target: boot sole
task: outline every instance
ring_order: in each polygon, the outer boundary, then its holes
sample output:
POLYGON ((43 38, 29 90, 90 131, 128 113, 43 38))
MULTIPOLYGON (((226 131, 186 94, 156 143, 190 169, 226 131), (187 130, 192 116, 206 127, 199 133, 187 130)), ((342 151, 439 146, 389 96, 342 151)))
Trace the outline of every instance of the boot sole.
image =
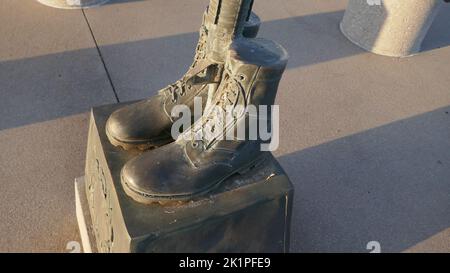
POLYGON ((179 195, 171 196, 153 195, 144 193, 130 187, 124 178, 121 171, 121 182, 125 192, 130 197, 135 201, 141 203, 148 205, 158 203, 165 206, 181 204, 191 201, 208 193, 217 188, 228 178, 236 174, 242 175, 248 172, 252 169, 262 164, 268 157, 264 154, 252 161, 248 164, 240 168, 228 175, 224 177, 206 189, 202 191, 187 195, 179 195))
POLYGON ((155 140, 143 142, 126 142, 118 140, 110 134, 107 128, 106 129, 106 134, 109 141, 113 146, 122 148, 123 149, 127 151, 136 150, 144 151, 147 150, 156 148, 167 144, 174 141, 171 137, 166 137, 155 140))

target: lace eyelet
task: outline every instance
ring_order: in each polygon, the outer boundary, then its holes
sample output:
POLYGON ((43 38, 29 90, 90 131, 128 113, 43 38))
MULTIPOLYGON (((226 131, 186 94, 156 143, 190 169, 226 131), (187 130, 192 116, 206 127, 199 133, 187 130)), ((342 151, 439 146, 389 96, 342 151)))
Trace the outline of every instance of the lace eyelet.
POLYGON ((192 143, 191 141, 191 147, 195 149, 199 147, 199 145, 197 141, 193 141, 192 143))

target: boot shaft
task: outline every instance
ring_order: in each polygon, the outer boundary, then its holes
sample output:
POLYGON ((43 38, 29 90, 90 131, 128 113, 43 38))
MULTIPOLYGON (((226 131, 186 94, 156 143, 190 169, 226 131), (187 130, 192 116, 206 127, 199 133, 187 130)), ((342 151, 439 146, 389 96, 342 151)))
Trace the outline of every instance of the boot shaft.
POLYGON ((166 97, 164 108, 166 113, 170 113, 173 106, 182 103, 190 107, 193 105, 193 97, 197 96, 203 98, 205 104, 207 100, 204 85, 214 83, 220 83, 226 51, 233 38, 242 36, 252 38, 256 36, 259 30, 260 20, 258 16, 251 12, 251 0, 249 5, 248 0, 235 0, 227 1, 225 5, 220 7, 217 0, 211 0, 211 5, 216 8, 208 7, 206 11, 203 13, 202 22, 199 33, 199 38, 195 52, 194 59, 188 71, 181 80, 163 90, 163 92, 169 93, 166 97), (218 35, 224 31, 228 33, 234 33, 231 35, 218 35), (219 51, 214 50, 215 45, 219 46, 219 51), (233 21, 236 25, 231 26, 233 21), (243 14, 250 14, 243 16, 243 14), (214 15, 212 10, 215 11, 214 15))
MULTIPOLYGON (((231 100, 236 107, 233 111, 234 121, 230 124, 228 121, 225 130, 229 140, 231 135, 235 140, 257 140, 257 142, 264 138, 260 134, 259 127, 272 128, 270 131, 273 132, 272 121, 272 105, 274 105, 279 83, 288 61, 288 55, 285 49, 280 45, 270 40, 262 39, 246 39, 242 38, 234 41, 231 45, 226 57, 226 74, 229 74, 237 84, 236 88, 231 88, 231 100), (240 90, 241 95, 236 96, 236 90, 240 90), (259 106, 265 106, 264 110, 259 106)), ((229 96, 230 91, 225 88, 222 95, 229 96)), ((229 105, 229 109, 234 107, 229 105)))
MULTIPOLYGON (((282 46, 272 41, 264 39, 251 39, 241 38, 234 41, 227 52, 222 81, 216 92, 212 105, 206 109, 203 117, 192 126, 190 132, 186 132, 187 138, 194 136, 197 140, 201 138, 204 146, 209 147, 226 136, 233 135, 235 140, 244 140, 249 134, 250 116, 260 118, 258 113, 252 113, 250 107, 257 111, 260 106, 267 106, 267 121, 270 126, 271 106, 274 104, 279 83, 287 64, 288 54, 282 46), (236 131, 243 129, 243 134, 236 131)), ((256 121, 253 117, 251 122, 256 121)))
POLYGON ((210 3, 208 7, 205 21, 208 26, 208 40, 207 44, 208 48, 208 57, 215 62, 222 63, 225 61, 226 54, 228 47, 235 37, 241 37, 243 33, 246 22, 251 22, 250 19, 254 19, 251 15, 251 11, 253 3, 253 0, 210 0, 210 3))
POLYGON ((225 77, 233 77, 238 82, 243 94, 245 97, 245 105, 253 105, 257 107, 260 105, 265 105, 269 106, 274 104, 279 83, 288 61, 288 54, 282 46, 273 41, 265 39, 249 39, 241 38, 236 40, 231 44, 227 53, 225 66, 226 73, 230 75, 225 77))
MULTIPOLYGON (((224 70, 221 76, 221 82, 214 96, 212 107, 220 108, 224 111, 228 111, 230 107, 245 107, 252 105, 258 108, 261 105, 270 106, 274 104, 280 80, 287 64, 288 58, 288 54, 282 46, 275 42, 270 40, 259 38, 252 39, 242 38, 234 40, 227 51, 224 66, 224 70)), ((209 112, 209 108, 204 111, 209 112)))
POLYGON ((243 23, 249 21, 251 18, 251 13, 253 5, 254 0, 210 0, 210 2, 206 12, 207 18, 207 22, 215 25, 224 30, 224 32, 232 34, 238 32, 242 33, 243 23))
MULTIPOLYGON (((202 19, 202 23, 199 32, 199 38, 194 59, 197 60, 202 59, 206 57, 206 52, 209 48, 205 45, 208 42, 214 41, 218 37, 212 37, 208 40, 208 35, 218 34, 217 27, 213 27, 215 21, 217 16, 211 14, 209 6, 203 14, 202 19)), ((251 11, 252 3, 249 10, 248 9, 249 15, 244 19, 243 26, 239 26, 235 28, 231 27, 227 27, 227 23, 221 24, 216 24, 223 28, 230 29, 235 32, 237 36, 243 35, 241 36, 248 38, 255 38, 259 30, 261 24, 261 20, 256 14, 251 11)), ((210 49, 214 48, 211 45, 210 49)), ((223 62, 223 57, 220 62, 223 62)), ((214 0, 211 1, 214 2, 214 0)))

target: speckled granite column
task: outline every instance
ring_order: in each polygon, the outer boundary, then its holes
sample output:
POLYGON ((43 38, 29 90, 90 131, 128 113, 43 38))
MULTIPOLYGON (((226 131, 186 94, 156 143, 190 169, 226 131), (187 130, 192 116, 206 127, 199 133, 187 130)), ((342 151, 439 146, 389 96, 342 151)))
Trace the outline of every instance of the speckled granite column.
POLYGON ((100 5, 105 3, 109 1, 110 0, 36 0, 39 2, 45 5, 56 8, 71 9, 75 9, 92 7, 100 5))
POLYGON ((437 12, 444 0, 384 0, 380 1, 366 0, 350 0, 343 19, 341 23, 341 31, 350 41, 363 48, 374 53, 387 56, 402 57, 417 54, 420 50, 422 41, 434 19, 437 12))

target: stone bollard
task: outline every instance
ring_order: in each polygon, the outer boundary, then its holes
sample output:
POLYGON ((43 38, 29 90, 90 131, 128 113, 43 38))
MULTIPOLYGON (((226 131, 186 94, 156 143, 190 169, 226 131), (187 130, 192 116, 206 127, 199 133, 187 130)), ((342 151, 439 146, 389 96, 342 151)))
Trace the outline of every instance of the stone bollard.
POLYGON ((420 51, 422 42, 437 13, 437 12, 444 0, 349 0, 345 14, 340 26, 342 32, 350 41, 366 50, 377 54, 396 57, 404 57, 416 54, 420 51))
POLYGON ((76 9, 93 7, 98 6, 105 3, 109 1, 110 0, 36 0, 39 2, 45 5, 56 8, 67 9, 76 9))

